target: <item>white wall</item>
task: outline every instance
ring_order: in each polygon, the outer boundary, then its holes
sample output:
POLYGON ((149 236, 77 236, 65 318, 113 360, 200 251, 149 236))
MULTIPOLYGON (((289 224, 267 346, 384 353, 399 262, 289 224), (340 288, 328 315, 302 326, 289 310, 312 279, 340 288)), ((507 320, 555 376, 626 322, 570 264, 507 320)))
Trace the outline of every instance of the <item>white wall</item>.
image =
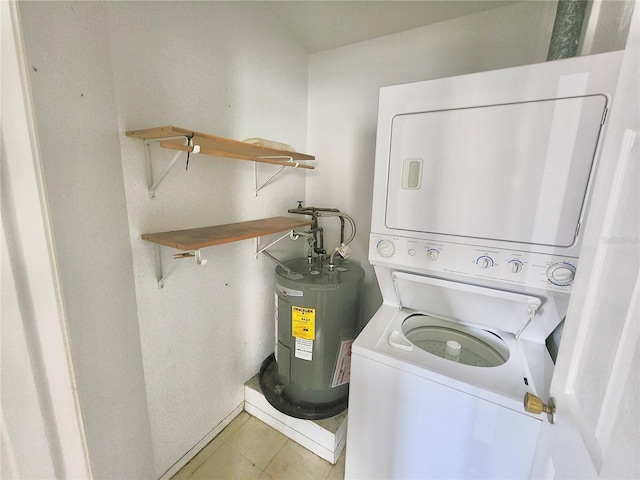
POLYGON ((589 3, 583 28, 581 43, 579 47, 579 55, 588 55, 624 49, 629 33, 634 6, 637 2, 633 0, 618 0, 614 1, 602 0, 597 0, 589 3))
MULTIPOLYGON (((2 73, 2 129, 0 137, 0 196, 1 200, 0 271, 1 296, 0 301, 0 369, 0 389, 2 393, 0 400, 0 478, 32 477, 53 478, 60 467, 55 450, 56 443, 50 441, 50 418, 39 391, 42 370, 41 353, 36 345, 34 331, 34 306, 26 292, 30 293, 29 275, 26 271, 24 254, 20 237, 37 237, 33 231, 24 233, 24 212, 33 215, 40 214, 37 188, 30 191, 19 181, 33 185, 37 170, 32 161, 24 101, 20 101, 24 95, 21 77, 20 51, 15 45, 14 36, 19 36, 19 29, 13 22, 9 3, 0 3, 2 73)), ((43 308, 54 306, 52 311, 46 312, 54 319, 57 311, 54 294, 49 306, 39 298, 43 308)), ((35 219, 28 224, 41 225, 35 219)))
MULTIPOLYGON (((154 200, 148 198, 142 140, 121 137, 123 167, 140 331, 155 461, 154 473, 158 477, 200 440, 215 431, 233 410, 243 405, 243 383, 256 374, 262 361, 273 351, 273 273, 275 265, 265 257, 254 259, 255 242, 250 240, 201 250, 208 263, 198 267, 193 260, 182 260, 161 290, 156 285, 153 245, 140 239, 140 234, 236 222, 281 215, 305 196, 305 171, 290 169, 254 197, 254 163, 206 156, 192 156, 185 172, 185 154, 159 187, 154 200)), ((290 38, 266 5, 229 2, 114 2, 109 4, 109 24, 120 131, 172 125, 240 140, 251 137, 260 137, 288 143, 301 152, 306 149, 307 55, 290 38)), ((156 176, 175 152, 154 150, 153 166, 156 176)), ((261 180, 276 170, 277 166, 259 165, 261 180)), ((162 248, 165 271, 171 263, 170 249, 162 248)))
POLYGON ((353 244, 354 257, 366 270, 365 319, 370 317, 381 301, 373 271, 367 262, 368 238, 370 223, 378 91, 383 86, 508 67, 545 61, 556 10, 556 2, 529 2, 507 6, 364 42, 311 55, 309 69, 309 149, 318 157, 321 167, 307 177, 307 204, 336 207, 355 217, 359 232, 353 244))
POLYGON ((23 2, 20 7, 47 197, 79 397, 94 476, 98 478, 149 478, 153 469, 150 431, 137 318, 137 310, 122 172, 119 157, 119 136, 104 4, 90 2, 23 2))
POLYGON ((65 317, 61 308, 57 271, 54 259, 46 205, 41 194, 41 168, 36 144, 31 102, 28 96, 27 70, 24 62, 19 21, 15 3, 0 2, 2 76, 1 88, 0 197, 2 229, 0 259, 1 280, 0 317, 0 392, 0 478, 87 478, 90 472, 86 452, 86 442, 74 384, 74 373, 69 356, 65 317))
POLYGON ((28 477, 41 477, 54 478, 56 474, 55 456, 47 435, 47 420, 41 406, 37 388, 38 380, 36 371, 30 360, 29 335, 25 327, 25 316, 21 310, 18 289, 15 276, 11 268, 9 250, 6 244, 6 232, 3 224, 2 233, 2 298, 2 359, 2 431, 2 469, 0 473, 3 478, 17 478, 23 474, 28 477), (27 419, 23 424, 20 419, 27 419))
MULTIPOLYGON (((156 284, 152 244, 141 240, 140 233, 205 226, 286 214, 305 194, 304 170, 291 170, 253 197, 254 163, 193 155, 187 172, 182 161, 158 189, 155 200, 148 199, 142 141, 123 136, 125 130, 174 125, 237 139, 260 137, 286 142, 302 152, 306 148, 307 56, 263 5, 219 2, 55 2, 25 3, 21 9, 47 188, 79 388, 94 473, 98 478, 157 478, 243 405, 243 383, 256 373, 262 360, 273 350, 273 264, 265 258, 254 259, 255 244, 251 240, 204 250, 208 263, 200 267, 185 259, 161 291, 156 284)), ((156 175, 173 153, 158 151, 154 163, 156 175)), ((303 246, 289 245, 275 250, 285 257, 303 246)), ((263 180, 278 167, 260 165, 259 176, 263 180)), ((172 260, 164 250, 165 268, 172 260)))

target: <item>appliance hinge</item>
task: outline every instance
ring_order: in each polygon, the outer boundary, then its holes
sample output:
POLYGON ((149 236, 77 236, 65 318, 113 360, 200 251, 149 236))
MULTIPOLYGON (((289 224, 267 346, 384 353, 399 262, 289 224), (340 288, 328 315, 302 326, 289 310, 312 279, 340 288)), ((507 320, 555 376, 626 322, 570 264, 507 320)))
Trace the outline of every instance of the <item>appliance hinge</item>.
POLYGON ((537 303, 533 303, 528 306, 527 310, 527 314, 529 317, 527 321, 523 327, 515 334, 516 341, 531 322, 535 316, 541 304, 539 302, 537 303))
POLYGON ((576 229, 575 234, 575 238, 578 238, 579 232, 581 227, 581 223, 578 223, 576 229))
POLYGON ((396 276, 396 272, 392 272, 392 276, 394 287, 395 292, 398 304, 398 309, 401 310, 403 309, 402 300, 401 302, 400 292, 397 280, 398 280, 398 277, 396 276))
POLYGON ((605 123, 608 112, 608 108, 605 108, 603 114, 601 121, 601 127, 605 123))

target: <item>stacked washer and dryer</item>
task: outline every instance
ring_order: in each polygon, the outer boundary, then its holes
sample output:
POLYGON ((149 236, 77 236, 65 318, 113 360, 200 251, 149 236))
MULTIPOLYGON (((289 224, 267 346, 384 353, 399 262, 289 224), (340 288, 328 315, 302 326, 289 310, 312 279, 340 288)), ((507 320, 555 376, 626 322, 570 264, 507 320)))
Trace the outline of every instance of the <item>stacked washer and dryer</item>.
POLYGON ((353 344, 345 478, 529 478, 544 416, 524 411, 523 398, 528 392, 547 400, 554 364, 544 342, 565 318, 580 250, 580 231, 586 218, 604 126, 619 68, 620 54, 611 53, 382 88, 380 92, 369 259, 374 267, 384 302, 353 344))

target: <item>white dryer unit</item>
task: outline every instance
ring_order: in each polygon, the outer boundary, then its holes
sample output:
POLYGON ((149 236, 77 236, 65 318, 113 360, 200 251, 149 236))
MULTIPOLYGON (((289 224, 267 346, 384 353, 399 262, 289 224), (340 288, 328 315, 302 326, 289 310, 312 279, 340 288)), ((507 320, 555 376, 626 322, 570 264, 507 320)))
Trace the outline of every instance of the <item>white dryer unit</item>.
POLYGON ((620 62, 620 54, 613 53, 382 88, 380 94, 369 261, 374 265, 384 303, 353 344, 345 478, 528 478, 543 417, 523 411, 523 397, 528 392, 546 399, 554 366, 544 341, 565 317, 580 250, 580 229, 588 211, 589 193, 597 168, 598 149, 620 62))

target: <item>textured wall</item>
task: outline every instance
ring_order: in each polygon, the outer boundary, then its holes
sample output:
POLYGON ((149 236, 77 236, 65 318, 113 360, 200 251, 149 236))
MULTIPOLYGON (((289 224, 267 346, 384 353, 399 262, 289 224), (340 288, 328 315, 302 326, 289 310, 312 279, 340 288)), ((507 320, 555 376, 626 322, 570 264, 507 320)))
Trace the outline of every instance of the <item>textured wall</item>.
POLYGON ((358 235, 352 245, 354 256, 366 269, 365 317, 369 319, 381 301, 373 270, 367 263, 370 222, 378 95, 378 89, 382 86, 443 77, 545 61, 556 8, 556 2, 528 2, 508 6, 312 55, 310 59, 309 88, 309 147, 323 159, 323 169, 309 175, 307 183, 307 203, 337 207, 355 217, 358 228, 358 235))
POLYGON ((151 442, 138 322, 137 310, 122 169, 119 158, 119 136, 110 55, 105 4, 92 2, 23 2, 20 6, 45 183, 69 333, 72 358, 94 476, 98 478, 148 478, 153 472, 151 442))
MULTIPOLYGON (((140 239, 140 234, 229 223, 283 215, 305 196, 305 171, 289 169, 254 197, 254 163, 200 155, 191 156, 189 169, 185 171, 185 154, 157 190, 155 200, 148 199, 142 141, 121 136, 122 158, 141 339, 155 459, 155 472, 157 477, 243 404, 243 383, 257 373, 262 360, 273 351, 273 272, 276 265, 265 257, 254 259, 255 241, 249 240, 201 250, 208 263, 198 267, 193 260, 182 260, 161 290, 156 285, 153 245, 140 239)), ((307 58, 264 5, 229 2, 114 2, 109 4, 110 34, 120 131, 173 125, 240 140, 251 137, 262 137, 286 143, 303 152, 306 147, 307 58)), ((153 154, 153 169, 157 176, 175 152, 158 149, 153 154)), ((261 164, 257 170, 263 180, 279 167, 261 164)), ((171 263, 171 249, 162 248, 165 270, 171 263)), ((301 252, 303 247, 300 243, 286 247, 301 252)))

